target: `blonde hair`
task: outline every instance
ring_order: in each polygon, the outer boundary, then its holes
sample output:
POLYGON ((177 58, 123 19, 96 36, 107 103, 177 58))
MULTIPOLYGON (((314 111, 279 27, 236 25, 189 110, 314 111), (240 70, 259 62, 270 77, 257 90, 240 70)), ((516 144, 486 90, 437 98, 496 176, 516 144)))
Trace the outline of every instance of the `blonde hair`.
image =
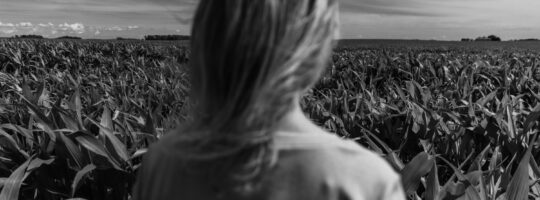
POLYGON ((232 185, 230 189, 247 191, 271 164, 272 157, 275 156, 272 146, 273 129, 278 121, 289 112, 298 94, 308 89, 316 82, 327 65, 338 24, 337 15, 337 0, 201 0, 195 16, 192 31, 191 81, 192 87, 191 101, 194 105, 193 114, 193 122, 182 132, 188 134, 191 159, 215 164, 211 179, 220 181, 219 185, 232 185))

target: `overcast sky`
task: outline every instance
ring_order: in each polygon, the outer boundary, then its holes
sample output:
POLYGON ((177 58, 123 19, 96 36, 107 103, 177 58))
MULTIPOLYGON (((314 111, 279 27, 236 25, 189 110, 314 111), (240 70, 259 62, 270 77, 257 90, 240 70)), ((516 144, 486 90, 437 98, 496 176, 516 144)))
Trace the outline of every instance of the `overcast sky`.
MULTIPOLYGON (((392 39, 423 39, 456 40, 465 37, 474 37, 491 34, 496 34, 505 40, 521 38, 540 38, 540 0, 340 0, 341 4, 341 38, 392 39)), ((139 38, 147 34, 189 34, 192 15, 197 4, 197 0, 0 0, 0 37, 25 34, 37 34, 49 37, 55 37, 65 35, 73 35, 85 38, 113 38, 117 36, 139 38)))

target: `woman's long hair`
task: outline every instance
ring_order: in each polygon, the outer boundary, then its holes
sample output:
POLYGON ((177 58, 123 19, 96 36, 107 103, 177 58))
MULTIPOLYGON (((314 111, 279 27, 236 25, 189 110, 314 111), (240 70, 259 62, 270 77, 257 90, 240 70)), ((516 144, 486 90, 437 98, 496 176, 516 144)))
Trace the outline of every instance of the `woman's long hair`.
POLYGON ((189 126, 179 132, 185 136, 184 144, 189 150, 187 159, 213 167, 209 179, 220 187, 227 186, 236 192, 249 192, 272 163, 275 153, 272 147, 272 135, 277 122, 290 111, 298 94, 308 89, 316 82, 327 65, 338 24, 337 15, 338 9, 337 0, 201 0, 195 15, 191 38, 192 54, 190 67, 192 88, 190 100, 193 105, 192 120, 189 126))

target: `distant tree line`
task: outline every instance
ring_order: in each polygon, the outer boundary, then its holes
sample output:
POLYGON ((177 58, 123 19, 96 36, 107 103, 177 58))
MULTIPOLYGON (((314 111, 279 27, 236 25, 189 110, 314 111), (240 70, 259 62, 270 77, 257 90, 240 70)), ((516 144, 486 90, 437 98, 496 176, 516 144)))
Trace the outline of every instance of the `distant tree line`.
POLYGON ((44 37, 40 35, 36 35, 30 34, 32 35, 15 35, 14 38, 18 38, 31 39, 43 39, 44 37))
POLYGON ((534 38, 529 38, 527 39, 522 39, 510 40, 513 41, 540 41, 540 39, 534 38))
POLYGON ((56 38, 59 39, 70 39, 81 40, 82 38, 81 37, 71 36, 63 36, 56 38))
POLYGON ((146 35, 145 37, 144 35, 144 40, 190 40, 190 36, 180 35, 146 35))
POLYGON ((486 37, 486 36, 477 37, 476 39, 466 38, 461 39, 461 41, 465 42, 470 41, 502 41, 501 38, 495 35, 490 35, 486 37))
POLYGON ((131 38, 117 37, 116 40, 140 40, 136 38, 131 38))
MULTIPOLYGON (((44 39, 44 37, 42 35, 38 35, 31 34, 27 35, 16 35, 12 38, 30 39, 44 39)), ((62 36, 55 39, 75 39, 79 40, 83 38, 80 37, 72 36, 62 36)))

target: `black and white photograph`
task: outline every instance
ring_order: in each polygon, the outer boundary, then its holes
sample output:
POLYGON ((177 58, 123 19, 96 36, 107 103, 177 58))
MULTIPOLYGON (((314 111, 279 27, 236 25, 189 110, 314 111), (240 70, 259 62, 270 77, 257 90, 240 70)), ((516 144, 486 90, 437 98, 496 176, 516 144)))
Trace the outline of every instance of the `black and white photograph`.
POLYGON ((540 200, 540 0, 111 0, 0 0, 0 200, 540 200))

